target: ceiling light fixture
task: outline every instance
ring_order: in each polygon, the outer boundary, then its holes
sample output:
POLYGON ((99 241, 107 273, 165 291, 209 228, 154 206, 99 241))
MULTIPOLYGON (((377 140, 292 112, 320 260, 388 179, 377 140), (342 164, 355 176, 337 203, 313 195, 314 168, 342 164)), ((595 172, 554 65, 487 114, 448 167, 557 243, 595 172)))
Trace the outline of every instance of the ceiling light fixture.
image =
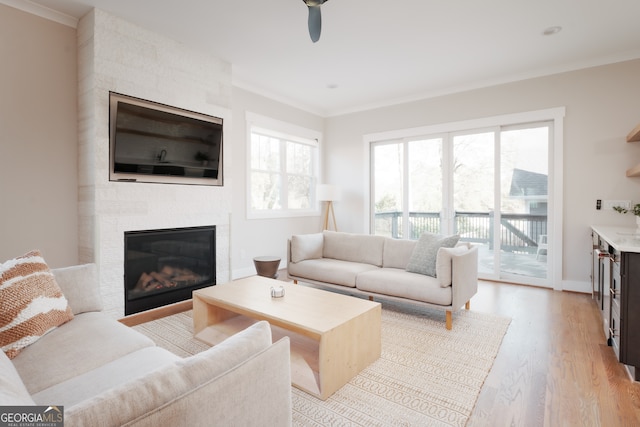
POLYGON ((562 29, 562 27, 560 26, 553 26, 546 28, 542 33, 543 35, 548 36, 553 35, 559 33, 562 29))

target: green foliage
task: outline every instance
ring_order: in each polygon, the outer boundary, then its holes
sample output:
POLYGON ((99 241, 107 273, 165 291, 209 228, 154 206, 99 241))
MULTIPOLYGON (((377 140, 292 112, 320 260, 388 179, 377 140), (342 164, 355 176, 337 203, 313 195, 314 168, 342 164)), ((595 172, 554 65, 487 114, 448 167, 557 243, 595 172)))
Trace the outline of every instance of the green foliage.
POLYGON ((391 212, 398 211, 398 202, 395 195, 387 193, 380 198, 375 204, 375 213, 384 212, 391 212))
POLYGON ((613 206, 613 210, 622 214, 626 214, 627 213, 632 212, 635 216, 640 216, 640 202, 639 204, 635 204, 631 210, 631 211, 627 209, 620 206, 613 206))

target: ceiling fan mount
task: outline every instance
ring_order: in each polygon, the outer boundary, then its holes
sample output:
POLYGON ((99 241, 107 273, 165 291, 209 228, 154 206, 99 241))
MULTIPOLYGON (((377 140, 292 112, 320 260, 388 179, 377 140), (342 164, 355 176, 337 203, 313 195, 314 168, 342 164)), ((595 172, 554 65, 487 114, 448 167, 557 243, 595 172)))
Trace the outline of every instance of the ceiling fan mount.
POLYGON ((307 6, 309 11, 308 22, 309 32, 312 42, 316 42, 319 40, 321 31, 321 13, 320 8, 322 4, 329 0, 302 0, 307 6))

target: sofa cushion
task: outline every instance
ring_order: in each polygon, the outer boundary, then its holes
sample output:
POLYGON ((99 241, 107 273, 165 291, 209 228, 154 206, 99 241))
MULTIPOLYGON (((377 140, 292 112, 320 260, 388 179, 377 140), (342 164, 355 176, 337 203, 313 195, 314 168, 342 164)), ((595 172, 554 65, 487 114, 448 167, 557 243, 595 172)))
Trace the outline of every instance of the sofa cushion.
POLYGON ((405 269, 417 242, 413 240, 386 238, 384 243, 383 260, 383 267, 388 268, 398 268, 405 269))
POLYGON ((156 346, 143 348, 89 371, 56 384, 33 395, 32 397, 36 404, 43 405, 55 404, 70 407, 82 401, 97 395, 122 384, 140 377, 169 365, 181 358, 167 350, 156 346))
POLYGON ((24 406, 35 405, 34 399, 32 399, 19 375, 11 361, 4 352, 0 352, 0 405, 5 406, 24 406))
POLYGON ((314 233, 316 234, 293 235, 291 239, 291 262, 297 262, 309 259, 315 259, 322 258, 323 252, 323 233, 314 233))
POLYGON ((33 394, 66 380, 89 371, 142 348, 156 345, 152 340, 130 328, 100 312, 89 312, 78 315, 71 321, 50 332, 33 345, 26 348, 13 360, 15 366, 29 392, 33 394))
POLYGON ((57 282, 68 301, 74 315, 86 312, 95 311, 101 311, 103 307, 100 292, 99 280, 97 272, 97 266, 94 264, 85 264, 68 267, 53 269, 51 270, 57 282))
MULTIPOLYGON (((234 335, 214 347, 190 357, 175 362, 164 368, 119 385, 91 398, 82 401, 70 408, 65 408, 65 421, 72 419, 74 425, 92 426, 97 425, 122 425, 132 420, 138 420, 156 411, 160 411, 167 405, 192 393, 223 374, 239 368, 243 362, 254 359, 258 353, 271 350, 272 335, 268 322, 261 321, 234 335)), ((268 372, 270 367, 263 364, 244 375, 232 375, 230 380, 244 388, 264 388, 264 384, 255 384, 254 379, 257 372, 268 372)), ((143 425, 193 425, 186 419, 179 420, 169 419, 172 414, 165 414, 164 422, 142 422, 143 425)), ((239 395, 236 411, 254 411, 252 405, 260 406, 261 402, 253 402, 248 406, 243 404, 239 395)), ((197 413, 198 406, 191 400, 187 400, 182 404, 190 406, 190 412, 197 413)), ((218 423, 218 419, 200 420, 199 425, 212 425, 218 423)), ((215 396, 205 392, 204 399, 216 401, 215 396)), ((290 389, 290 376, 284 376, 287 388, 290 389)), ((288 337, 282 344, 286 344, 288 349, 288 337)), ((288 359, 284 358, 283 362, 289 363, 288 359)), ((268 396, 264 396, 264 400, 269 400, 268 396)))
POLYGON ((454 256, 466 253, 470 248, 466 245, 461 245, 453 248, 448 248, 442 247, 438 249, 436 264, 436 277, 438 278, 441 287, 451 286, 452 282, 452 260, 454 256))
POLYGON ((10 359, 14 358, 26 347, 34 343, 49 331, 73 318, 72 310, 39 251, 36 250, 0 264, 0 346, 10 359))
POLYGON ((324 231, 323 257, 352 262, 369 264, 380 267, 382 266, 382 260, 385 237, 380 236, 329 231, 324 231))
POLYGON ((386 295, 439 305, 448 306, 452 304, 452 292, 450 287, 446 288, 441 287, 438 279, 425 275, 409 272, 403 269, 389 268, 384 268, 365 272, 359 274, 357 278, 356 286, 358 290, 386 295))
POLYGON ((307 260, 297 263, 288 264, 288 274, 292 276, 350 287, 356 287, 356 278, 360 273, 371 270, 376 270, 380 268, 369 264, 345 261, 328 258, 307 260))
POLYGON ((419 238, 413 251, 406 268, 407 271, 426 275, 436 277, 436 260, 439 247, 454 247, 458 241, 460 237, 459 235, 447 236, 429 233, 424 233, 419 238))

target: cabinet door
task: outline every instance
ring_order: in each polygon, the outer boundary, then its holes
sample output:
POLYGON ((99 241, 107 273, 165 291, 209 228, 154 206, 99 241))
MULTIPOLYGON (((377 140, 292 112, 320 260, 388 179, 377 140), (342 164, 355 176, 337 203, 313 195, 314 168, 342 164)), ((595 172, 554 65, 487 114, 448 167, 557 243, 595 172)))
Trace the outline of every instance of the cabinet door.
POLYGON ((614 351, 618 359, 620 359, 620 347, 621 311, 620 307, 621 293, 621 276, 620 267, 621 261, 619 253, 614 253, 611 262, 611 274, 610 285, 607 290, 607 301, 609 305, 609 322, 610 326, 609 333, 609 339, 608 343, 613 346, 614 351))
POLYGON ((599 236, 593 231, 592 236, 593 243, 592 246, 592 297, 598 302, 598 306, 602 311, 602 280, 601 265, 600 256, 602 252, 602 243, 599 236))
POLYGON ((621 276, 621 298, 620 302, 621 308, 620 317, 620 362, 636 367, 640 367, 640 253, 622 253, 621 276))
POLYGON ((601 269, 600 267, 601 275, 600 279, 601 281, 600 290, 601 294, 601 298, 603 322, 603 326, 606 338, 608 339, 608 344, 610 344, 614 334, 611 330, 613 326, 611 322, 611 288, 613 287, 614 279, 612 274, 614 262, 609 256, 600 259, 601 269))

